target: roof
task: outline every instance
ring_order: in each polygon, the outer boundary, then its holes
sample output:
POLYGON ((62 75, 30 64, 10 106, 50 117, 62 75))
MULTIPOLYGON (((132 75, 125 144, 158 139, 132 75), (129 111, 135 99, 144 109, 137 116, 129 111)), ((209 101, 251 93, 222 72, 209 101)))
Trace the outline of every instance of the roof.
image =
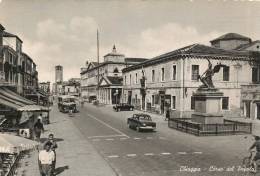
POLYGON ((4 31, 3 34, 4 37, 15 37, 21 41, 22 42, 23 42, 17 35, 4 31))
POLYGON ((247 48, 252 46, 257 43, 260 43, 260 40, 255 40, 257 41, 249 42, 251 43, 241 45, 234 49, 236 50, 241 51, 247 48))
POLYGON ((149 59, 145 58, 125 58, 125 62, 143 62, 149 59))
POLYGON ((107 78, 112 85, 122 85, 122 77, 116 77, 118 76, 113 77, 111 76, 107 76, 107 78))
POLYGON ((0 30, 5 30, 4 25, 3 27, 1 23, 0 25, 0 30))
POLYGON ((114 76, 102 76, 102 77, 99 82, 99 86, 103 86, 105 85, 101 85, 102 81, 104 80, 106 83, 105 87, 106 86, 122 86, 122 82, 123 78, 122 77, 114 76))
POLYGON ((230 57, 230 59, 235 57, 242 58, 240 57, 247 58, 249 57, 249 52, 247 51, 242 51, 226 50, 218 48, 207 46, 200 44, 194 44, 166 53, 158 56, 138 64, 125 68, 121 71, 125 72, 136 69, 159 63, 163 61, 184 57, 196 57, 215 58, 230 57))
POLYGON ((221 40, 230 40, 235 39, 244 40, 249 41, 247 40, 251 41, 251 38, 245 36, 235 33, 228 33, 226 34, 221 36, 215 39, 210 41, 211 43, 214 42, 221 40))

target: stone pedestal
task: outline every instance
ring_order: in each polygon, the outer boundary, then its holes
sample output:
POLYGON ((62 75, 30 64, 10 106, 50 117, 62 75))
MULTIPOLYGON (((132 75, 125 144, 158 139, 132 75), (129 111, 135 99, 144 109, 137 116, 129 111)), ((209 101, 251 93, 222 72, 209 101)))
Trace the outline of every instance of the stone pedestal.
POLYGON ((221 98, 223 97, 223 93, 221 92, 217 89, 199 88, 193 95, 193 96, 195 99, 195 111, 192 115, 192 121, 195 122, 205 124, 218 124, 222 123, 223 125, 223 116, 221 112, 221 98))

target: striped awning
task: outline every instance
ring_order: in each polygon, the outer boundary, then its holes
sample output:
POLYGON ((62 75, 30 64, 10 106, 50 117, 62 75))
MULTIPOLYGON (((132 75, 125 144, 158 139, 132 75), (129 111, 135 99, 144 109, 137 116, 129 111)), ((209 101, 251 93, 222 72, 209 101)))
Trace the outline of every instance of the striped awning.
POLYGON ((16 93, 4 87, 0 87, 0 104, 4 105, 18 111, 49 111, 49 109, 45 107, 37 105, 36 104, 36 103, 23 97, 16 93))

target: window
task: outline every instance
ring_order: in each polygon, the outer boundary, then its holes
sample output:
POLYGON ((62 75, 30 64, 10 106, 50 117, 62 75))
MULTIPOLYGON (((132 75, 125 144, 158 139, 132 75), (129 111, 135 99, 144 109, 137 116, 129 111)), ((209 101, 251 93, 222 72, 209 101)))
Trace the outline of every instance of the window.
POLYGON ((155 80, 155 70, 152 70, 152 82, 156 81, 155 80))
POLYGON ((172 96, 172 109, 176 109, 176 96, 172 96))
POLYGON ((138 84, 138 74, 136 72, 135 77, 135 84, 138 84))
POLYGON ((165 75, 164 68, 161 68, 161 81, 164 81, 165 79, 165 75))
POLYGON ((154 106, 155 102, 155 95, 152 95, 152 106, 154 106))
POLYGON ((192 65, 192 80, 198 80, 199 76, 199 65, 192 65))
POLYGON ((175 80, 176 80, 176 65, 173 65, 172 70, 172 79, 175 80))
POLYGON ((130 75, 130 76, 129 80, 130 78, 129 82, 131 86, 131 73, 130 75))
POLYGON ((126 84, 126 75, 125 77, 125 86, 126 84))
POLYGON ((229 108, 229 97, 223 97, 222 100, 222 109, 224 110, 228 110, 229 108))
POLYGON ((257 67, 253 67, 252 70, 252 82, 254 83, 258 83, 260 80, 260 69, 257 67))
POLYGON ((223 68, 223 81, 229 81, 229 72, 230 70, 228 66, 224 67, 223 68))
POLYGON ((191 97, 191 110, 194 110, 195 108, 195 99, 192 95, 191 97))
MULTIPOLYGON (((115 68, 113 72, 115 73, 119 73, 118 68, 115 68)), ((101 70, 102 72, 102 69, 101 70)))

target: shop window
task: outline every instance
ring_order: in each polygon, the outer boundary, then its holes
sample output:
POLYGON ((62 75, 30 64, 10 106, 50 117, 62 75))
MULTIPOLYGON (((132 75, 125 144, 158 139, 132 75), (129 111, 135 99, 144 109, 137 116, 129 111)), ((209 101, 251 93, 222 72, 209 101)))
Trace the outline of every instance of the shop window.
POLYGON ((228 66, 224 67, 223 68, 223 81, 229 81, 229 76, 230 70, 228 66))
POLYGON ((173 65, 172 70, 172 79, 175 80, 176 80, 176 65, 173 65))
POLYGON ((228 110, 229 108, 229 97, 223 97, 222 100, 222 109, 224 110, 228 110))
POLYGON ((172 96, 172 109, 176 109, 176 96, 172 96))
POLYGON ((198 80, 199 76, 199 65, 192 65, 192 80, 198 80))
POLYGON ((130 78, 129 82, 131 86, 131 78, 132 80, 131 75, 130 73, 130 77, 129 80, 130 78))
POLYGON ((191 97, 191 110, 194 110, 195 108, 195 99, 192 95, 191 97))
POLYGON ((138 74, 136 72, 135 77, 135 84, 138 84, 138 74))

